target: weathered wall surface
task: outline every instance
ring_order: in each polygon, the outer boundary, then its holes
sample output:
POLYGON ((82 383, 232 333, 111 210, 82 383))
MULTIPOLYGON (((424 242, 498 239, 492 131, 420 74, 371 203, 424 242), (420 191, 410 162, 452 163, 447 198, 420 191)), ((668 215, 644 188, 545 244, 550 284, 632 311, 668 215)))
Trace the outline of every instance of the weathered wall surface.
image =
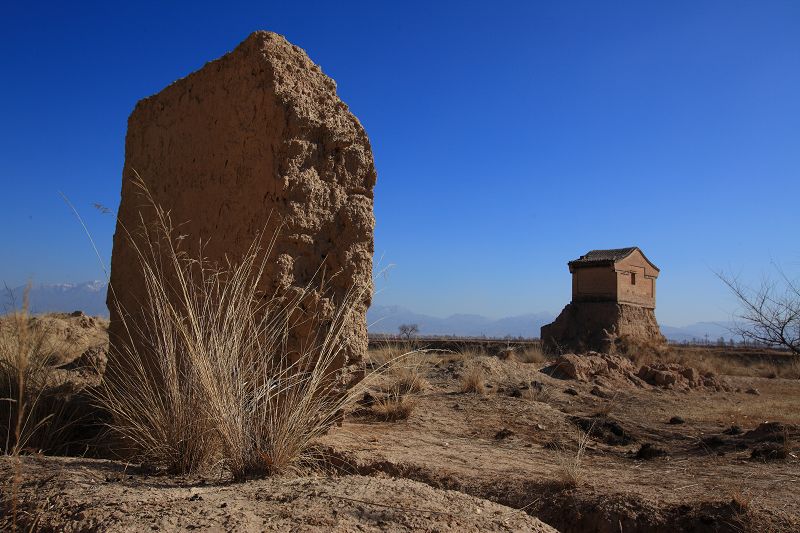
POLYGON ((615 337, 622 337, 635 343, 645 343, 660 344, 667 342, 660 331, 653 309, 632 305, 609 302, 574 302, 567 305, 554 322, 541 328, 541 338, 547 351, 552 352, 572 351, 578 353, 589 351, 607 352, 613 350, 611 341, 615 337))
MULTIPOLYGON (((111 284, 115 292, 109 294, 111 343, 123 332, 114 296, 134 321, 139 313, 144 292, 138 262, 123 228, 134 229, 143 205, 131 181, 137 171, 160 206, 171 211, 172 218, 192 246, 203 239, 206 257, 213 261, 241 257, 258 232, 265 230, 269 236, 283 223, 262 288, 265 293, 305 286, 323 268, 331 291, 308 304, 329 314, 351 288, 362 293, 345 328, 346 344, 342 365, 357 361, 367 348, 366 311, 372 295, 373 213, 373 188, 377 179, 371 149, 365 130, 336 94, 336 86, 303 51, 272 32, 255 32, 230 53, 170 85, 161 92, 139 102, 129 118, 120 208, 111 265, 111 284)), ((300 346, 308 332, 296 329, 292 333, 292 345, 300 346)))
POLYGON ((647 307, 655 308, 655 284, 658 273, 638 250, 627 257, 617 262, 615 266, 619 276, 617 286, 617 300, 622 303, 630 303, 647 307))
POLYGON ((603 266, 599 267, 588 267, 576 268, 572 274, 573 284, 573 301, 614 301, 617 297, 617 275, 612 266, 603 266))

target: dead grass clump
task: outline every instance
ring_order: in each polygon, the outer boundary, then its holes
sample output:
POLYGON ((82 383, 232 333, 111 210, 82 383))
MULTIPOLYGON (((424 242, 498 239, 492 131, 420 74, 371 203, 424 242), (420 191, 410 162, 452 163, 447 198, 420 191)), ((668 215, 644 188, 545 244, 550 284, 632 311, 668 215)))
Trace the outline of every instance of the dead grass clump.
POLYGON ((517 360, 523 363, 532 364, 541 364, 553 359, 547 355, 546 355, 541 345, 533 345, 517 352, 516 355, 517 360))
POLYGON ((754 499, 753 495, 739 487, 736 487, 731 489, 729 494, 731 499, 730 504, 735 511, 739 513, 747 513, 751 508, 754 499))
POLYGON ((367 353, 367 363, 373 368, 385 367, 403 355, 405 351, 398 347, 387 343, 382 346, 374 348, 370 348, 367 353))
POLYGON ((391 388, 397 391, 401 394, 418 393, 430 387, 430 383, 422 374, 419 365, 407 366, 397 365, 393 371, 394 377, 394 381, 391 388))
POLYGON ((505 361, 517 361, 518 359, 516 349, 513 347, 508 347, 498 351, 497 354, 498 359, 505 361))
POLYGON ((68 446, 69 427, 78 415, 59 398, 50 397, 54 384, 54 365, 58 353, 65 351, 56 338, 45 324, 31 316, 28 311, 28 299, 26 290, 21 309, 0 317, 0 452, 15 455, 22 453, 61 452, 68 446))
POLYGON ((415 404, 413 400, 404 394, 400 393, 396 391, 376 400, 371 409, 371 413, 376 418, 383 421, 391 422, 408 419, 414 410, 415 404))
MULTIPOLYGON (((113 357, 120 363, 109 369, 98 399, 113 415, 112 429, 130 452, 146 463, 161 465, 175 472, 193 472, 218 463, 235 479, 282 472, 300 467, 311 459, 311 441, 325 432, 341 413, 344 406, 364 391, 365 381, 347 390, 338 369, 343 345, 342 330, 355 294, 346 298, 332 316, 320 317, 308 312, 311 288, 265 298, 260 290, 271 244, 264 250, 258 237, 241 259, 223 269, 203 259, 202 248, 194 255, 181 248, 183 240, 176 236, 168 213, 156 205, 142 183, 138 182, 154 216, 152 224, 142 223, 142 239, 127 235, 141 265, 146 294, 140 321, 123 320, 127 333, 113 357), (315 333, 300 353, 287 354, 285 348, 291 322, 300 315, 315 333)), ((118 308, 120 317, 130 316, 118 308)))
POLYGON ((467 393, 484 394, 486 390, 485 383, 485 378, 483 370, 478 364, 472 364, 464 372, 461 377, 460 389, 462 393, 467 393))
POLYGON ((620 336, 610 335, 609 339, 612 349, 609 353, 617 353, 625 356, 638 365, 644 365, 656 362, 664 362, 669 350, 669 346, 665 343, 657 342, 650 340, 643 340, 638 338, 625 335, 620 336))
POLYGON ((583 461, 590 438, 591 431, 585 432, 578 430, 574 451, 569 447, 561 445, 558 449, 557 458, 558 456, 557 483, 563 488, 572 489, 576 488, 582 483, 584 474, 584 468, 583 461))
POLYGON ((523 397, 530 400, 542 403, 548 403, 553 397, 554 389, 538 381, 532 381, 528 388, 523 391, 523 397))

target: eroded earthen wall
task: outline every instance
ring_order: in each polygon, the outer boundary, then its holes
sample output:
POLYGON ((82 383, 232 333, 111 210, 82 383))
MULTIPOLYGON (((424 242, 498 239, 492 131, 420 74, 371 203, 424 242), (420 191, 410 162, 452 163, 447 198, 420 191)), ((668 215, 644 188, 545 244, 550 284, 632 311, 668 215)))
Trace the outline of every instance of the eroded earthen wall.
MULTIPOLYGON (((132 180, 136 172, 146 183, 156 202, 170 211, 188 248, 204 242, 204 255, 211 261, 240 258, 260 230, 269 235, 281 228, 261 289, 265 294, 302 287, 324 274, 330 290, 308 304, 310 315, 320 311, 323 323, 351 290, 360 297, 349 303, 353 310, 344 328, 345 348, 340 364, 356 362, 367 349, 366 311, 372 295, 373 213, 373 188, 377 179, 370 144, 363 127, 337 95, 335 82, 322 73, 303 51, 272 32, 255 32, 230 53, 170 85, 161 92, 139 102, 129 119, 118 223, 114 239, 109 300, 111 346, 125 332, 117 308, 118 302, 132 321, 138 320, 145 296, 141 270, 126 233, 137 226, 140 213, 149 216, 132 180)), ((289 340, 296 350, 303 345, 309 331, 295 327, 289 340)))

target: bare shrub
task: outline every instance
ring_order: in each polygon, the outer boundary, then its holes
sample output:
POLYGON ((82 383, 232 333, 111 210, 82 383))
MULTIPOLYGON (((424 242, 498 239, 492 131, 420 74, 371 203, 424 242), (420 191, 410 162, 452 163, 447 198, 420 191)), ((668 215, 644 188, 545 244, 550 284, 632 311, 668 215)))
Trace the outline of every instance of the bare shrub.
MULTIPOLYGON (((364 382, 347 389, 338 364, 343 350, 342 331, 353 296, 346 298, 324 329, 320 325, 300 353, 286 353, 285 345, 291 321, 310 292, 309 288, 265 299, 259 289, 272 243, 262 250, 262 238, 256 238, 243 257, 223 268, 203 260, 202 247, 193 255, 180 248, 183 240, 176 236, 169 214, 155 204, 143 184, 139 184, 155 215, 152 224, 142 222, 143 244, 129 236, 141 266, 147 297, 143 305, 143 319, 135 323, 126 319, 127 338, 120 339, 122 348, 110 355, 122 362, 113 368, 125 368, 124 375, 108 374, 98 400, 114 415, 112 427, 123 445, 144 462, 159 464, 175 472, 192 472, 219 462, 235 479, 282 472, 300 467, 312 458, 310 443, 340 417, 343 407, 364 390, 364 382)), ((322 320, 305 315, 310 324, 320 324, 322 320)))
POLYGON ((461 376, 460 390, 464 393, 484 394, 486 389, 485 386, 485 377, 482 368, 477 364, 471 364, 461 376))
POLYGON ((736 277, 725 275, 721 272, 717 273, 718 278, 725 284, 738 301, 741 308, 737 318, 742 322, 734 328, 734 333, 743 338, 762 345, 779 347, 787 349, 795 356, 800 356, 800 284, 797 279, 792 279, 778 267, 778 281, 766 279, 756 288, 745 285, 736 277))
POLYGON ((409 341, 416 336, 419 332, 419 326, 416 324, 401 324, 398 329, 400 337, 404 338, 409 341))

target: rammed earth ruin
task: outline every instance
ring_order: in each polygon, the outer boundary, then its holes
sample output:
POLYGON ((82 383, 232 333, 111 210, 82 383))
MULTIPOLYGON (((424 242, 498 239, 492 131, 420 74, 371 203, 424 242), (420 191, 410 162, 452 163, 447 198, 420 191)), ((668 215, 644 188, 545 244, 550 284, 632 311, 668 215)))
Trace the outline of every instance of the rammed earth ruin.
MULTIPOLYGON (((364 128, 337 95, 336 85, 302 50, 274 32, 259 31, 252 34, 229 53, 139 102, 129 118, 118 222, 114 238, 109 295, 111 353, 127 333, 122 314, 127 316, 127 327, 135 327, 146 300, 140 265, 129 237, 136 232, 140 215, 147 221, 150 217, 133 179, 138 175, 144 182, 157 205, 170 212, 172 220, 193 248, 203 241, 203 253, 209 262, 241 259, 259 232, 278 235, 261 289, 265 295, 303 289, 324 276, 327 290, 314 293, 303 305, 303 313, 324 325, 345 301, 349 311, 341 335, 344 346, 337 364, 342 367, 357 363, 367 349, 366 311, 372 298, 373 196, 376 175, 370 143, 364 128)), ((291 330, 287 345, 289 351, 308 345, 316 325, 300 319, 291 330)))

